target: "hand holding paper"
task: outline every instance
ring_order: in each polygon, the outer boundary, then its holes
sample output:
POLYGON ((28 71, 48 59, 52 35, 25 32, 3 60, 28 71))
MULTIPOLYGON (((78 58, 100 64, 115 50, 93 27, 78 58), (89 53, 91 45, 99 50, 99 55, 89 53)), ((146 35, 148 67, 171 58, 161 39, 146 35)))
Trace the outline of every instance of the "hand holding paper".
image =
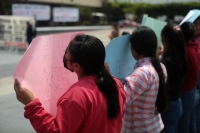
POLYGON ((132 71, 134 70, 134 65, 136 61, 135 60, 132 56, 131 49, 131 45, 129 39, 130 39, 130 35, 126 35, 112 39, 110 43, 106 46, 106 57, 105 61, 109 67, 110 69, 111 74, 118 78, 118 79, 122 80, 126 79, 124 78, 133 72, 132 71))
POLYGON ((30 102, 34 100, 35 98, 32 92, 21 85, 19 81, 16 79, 15 78, 14 89, 16 93, 16 96, 18 100, 19 101, 25 105, 26 105, 30 102))

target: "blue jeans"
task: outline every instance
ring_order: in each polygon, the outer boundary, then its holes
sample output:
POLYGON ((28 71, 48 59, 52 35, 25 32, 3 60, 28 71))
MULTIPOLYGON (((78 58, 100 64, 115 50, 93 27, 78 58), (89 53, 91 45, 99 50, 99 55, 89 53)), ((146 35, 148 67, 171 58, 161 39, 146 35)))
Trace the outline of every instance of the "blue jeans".
POLYGON ((181 100, 179 99, 175 101, 170 101, 168 104, 168 108, 166 112, 165 113, 161 115, 164 125, 164 133, 177 133, 178 123, 180 118, 181 118, 183 110, 182 111, 182 107, 181 100))
POLYGON ((179 133, 196 133, 196 121, 195 119, 196 115, 196 111, 195 111, 197 106, 198 100, 198 95, 196 87, 195 88, 195 89, 185 92, 182 92, 181 94, 181 98, 183 110, 183 113, 179 121, 178 125, 178 129, 179 133))
MULTIPOLYGON (((200 100, 199 98, 199 102, 197 106, 196 113, 196 123, 197 133, 200 133, 200 100)), ((198 73, 198 85, 199 97, 200 95, 200 70, 198 73)))

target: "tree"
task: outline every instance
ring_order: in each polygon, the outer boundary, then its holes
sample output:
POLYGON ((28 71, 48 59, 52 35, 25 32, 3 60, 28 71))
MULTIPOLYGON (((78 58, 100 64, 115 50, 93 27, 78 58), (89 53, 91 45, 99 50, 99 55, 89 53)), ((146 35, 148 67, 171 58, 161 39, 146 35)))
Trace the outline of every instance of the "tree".
MULTIPOLYGON (((0 0, 0 15, 9 15, 13 14, 11 12, 11 7, 13 2, 14 4, 17 0, 0 0)), ((19 1, 21 0, 18 0, 19 1)))

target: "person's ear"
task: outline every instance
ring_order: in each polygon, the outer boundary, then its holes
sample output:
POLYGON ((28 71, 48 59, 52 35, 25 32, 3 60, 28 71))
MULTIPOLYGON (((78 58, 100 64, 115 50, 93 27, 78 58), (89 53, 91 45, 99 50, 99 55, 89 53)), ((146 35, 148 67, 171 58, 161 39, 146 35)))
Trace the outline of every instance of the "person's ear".
POLYGON ((78 63, 73 63, 73 70, 76 71, 80 71, 81 67, 78 63))
POLYGON ((140 55, 132 48, 131 47, 131 52, 134 59, 137 60, 138 59, 138 55, 140 55))

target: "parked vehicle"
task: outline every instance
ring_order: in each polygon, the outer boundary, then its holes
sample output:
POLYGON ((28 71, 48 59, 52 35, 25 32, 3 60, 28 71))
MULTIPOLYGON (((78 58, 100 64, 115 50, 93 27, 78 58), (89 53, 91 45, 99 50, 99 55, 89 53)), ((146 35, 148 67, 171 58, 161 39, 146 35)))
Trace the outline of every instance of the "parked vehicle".
POLYGON ((118 23, 120 28, 127 27, 136 27, 140 26, 140 24, 134 21, 126 20, 119 20, 118 23))

